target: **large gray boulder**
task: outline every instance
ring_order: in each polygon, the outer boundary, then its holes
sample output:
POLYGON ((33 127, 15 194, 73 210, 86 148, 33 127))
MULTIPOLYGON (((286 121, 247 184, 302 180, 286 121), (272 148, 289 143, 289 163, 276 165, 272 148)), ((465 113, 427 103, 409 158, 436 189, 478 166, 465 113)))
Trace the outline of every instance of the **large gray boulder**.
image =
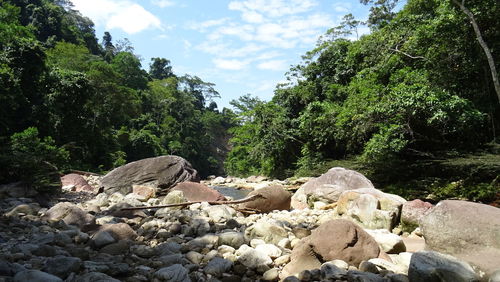
POLYGON ((469 282, 480 281, 480 278, 476 274, 470 265, 451 256, 430 251, 416 252, 412 256, 409 267, 408 274, 410 281, 415 282, 469 282))
POLYGON ((131 193, 133 189, 132 185, 144 185, 154 187, 161 192, 169 189, 178 183, 188 181, 199 182, 199 177, 197 172, 188 161, 178 156, 170 155, 144 159, 126 164, 113 170, 104 176, 101 180, 101 186, 106 194, 111 194, 115 192, 119 192, 123 194, 131 193))
POLYGON ((423 217, 420 222, 420 226, 428 249, 452 255, 468 262, 472 265, 478 267, 489 275, 499 268, 500 256, 500 209, 492 206, 472 202, 453 200, 446 200, 440 202, 423 217))
POLYGON ((361 188, 374 188, 374 187, 370 180, 360 173, 355 171, 339 167, 335 167, 319 177, 311 179, 299 188, 293 196, 291 200, 291 206, 295 209, 303 209, 309 207, 312 202, 319 201, 330 203, 336 202, 342 193, 347 190, 353 190, 361 188))

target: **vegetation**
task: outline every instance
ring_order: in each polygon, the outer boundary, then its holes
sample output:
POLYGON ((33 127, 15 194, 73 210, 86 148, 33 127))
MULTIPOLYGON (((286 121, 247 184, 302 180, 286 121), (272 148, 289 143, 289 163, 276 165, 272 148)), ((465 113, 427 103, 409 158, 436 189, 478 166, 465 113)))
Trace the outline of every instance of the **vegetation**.
MULTIPOLYGON (((500 6, 498 1, 478 0, 462 2, 430 0, 409 0, 399 12, 392 12, 398 1, 390 0, 376 1, 362 0, 373 5, 368 23, 372 33, 353 41, 344 39, 346 35, 356 34, 360 22, 346 14, 341 26, 330 29, 319 41, 315 49, 305 54, 302 63, 290 69, 287 75, 288 83, 277 86, 273 100, 264 102, 245 96, 234 102, 240 105, 240 127, 233 129, 232 149, 226 161, 228 173, 241 175, 259 173, 281 178, 324 171, 334 164, 349 164, 365 173, 381 187, 408 196, 432 193, 436 199, 454 197, 482 200, 492 199, 498 190, 499 162, 480 161, 488 168, 474 172, 470 165, 453 166, 461 156, 468 163, 473 163, 474 155, 480 151, 498 160, 485 144, 495 147, 498 141, 500 114, 500 102, 497 98, 491 70, 488 63, 494 61, 498 67, 500 59, 496 50, 500 50, 500 6), (470 25, 471 15, 463 12, 464 2, 474 18, 476 26, 470 25), (489 57, 484 48, 486 43, 492 52, 489 57), (482 36, 478 38, 477 25, 482 36)), ((483 167, 476 162, 475 167, 483 167)))
POLYGON ((394 12, 398 0, 360 0, 372 8, 367 23, 362 23, 350 14, 318 40, 317 46, 303 56, 303 61, 287 73, 287 83, 277 85, 273 100, 265 102, 248 94, 231 102, 234 112, 226 108, 219 111, 213 99, 219 96, 213 84, 191 75, 179 76, 173 73, 170 60, 158 57, 152 59, 146 72, 128 40, 114 41, 110 33, 106 31, 100 44, 91 21, 74 10, 68 0, 5 0, 0 3, 0 166, 0 183, 23 180, 38 190, 47 191, 60 170, 74 169, 104 172, 127 162, 164 154, 174 154, 187 158, 203 176, 211 174, 251 175, 262 174, 280 178, 304 175, 318 175, 333 166, 343 166, 361 171, 383 189, 409 197, 431 197, 436 200, 455 197, 485 202, 498 197, 500 168, 499 151, 500 107, 497 69, 500 61, 500 2, 493 0, 409 0, 399 12, 394 12), (372 30, 369 35, 360 36, 358 30, 364 24, 372 30), (229 136, 231 151, 226 155, 229 136))
POLYGON ((105 171, 134 160, 165 154, 177 154, 189 160, 203 175, 223 173, 222 164, 226 149, 217 140, 227 136, 226 130, 231 127, 234 114, 226 109, 220 112, 212 99, 219 96, 213 85, 195 76, 177 76, 172 72, 169 60, 162 58, 152 58, 149 73, 142 69, 140 60, 127 40, 114 43, 110 32, 105 33, 101 44, 97 41, 92 22, 71 8, 71 2, 58 0, 7 0, 0 3, 0 147, 1 183, 22 180, 39 190, 48 190, 59 171, 69 169, 105 171))

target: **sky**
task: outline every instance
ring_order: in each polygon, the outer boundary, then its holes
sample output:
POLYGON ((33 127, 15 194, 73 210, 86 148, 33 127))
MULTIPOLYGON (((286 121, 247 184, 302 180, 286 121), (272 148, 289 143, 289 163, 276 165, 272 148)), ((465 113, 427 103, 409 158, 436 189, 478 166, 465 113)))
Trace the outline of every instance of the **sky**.
MULTIPOLYGON (((75 9, 94 21, 97 38, 101 40, 105 31, 110 31, 115 45, 118 40, 128 39, 142 60, 142 67, 148 71, 151 58, 160 57, 170 60, 175 74, 180 76, 185 74, 196 75, 204 81, 214 83, 222 98, 214 100, 220 108, 229 107, 230 101, 248 93, 267 101, 271 99, 276 85, 285 81, 285 74, 292 66, 301 63, 301 56, 315 47, 318 38, 330 28, 338 25, 345 14, 352 13, 357 19, 366 20, 369 9, 357 0, 72 0, 75 9)), ((360 27, 359 34, 368 33, 368 28, 360 27)))

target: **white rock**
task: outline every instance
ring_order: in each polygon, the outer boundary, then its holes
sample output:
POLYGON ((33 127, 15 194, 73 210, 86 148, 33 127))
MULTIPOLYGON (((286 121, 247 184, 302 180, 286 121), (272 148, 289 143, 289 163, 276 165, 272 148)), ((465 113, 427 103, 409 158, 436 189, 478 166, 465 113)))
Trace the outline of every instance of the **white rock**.
POLYGON ((108 198, 109 201, 114 203, 118 203, 123 201, 125 197, 124 195, 118 192, 114 192, 116 193, 111 194, 108 198))
POLYGON ((288 263, 289 261, 290 263, 290 255, 288 254, 284 255, 283 255, 279 257, 274 260, 274 264, 278 266, 284 265, 288 263))
POLYGON ((265 272, 264 273, 262 278, 266 281, 274 281, 278 279, 279 275, 278 269, 274 268, 272 268, 265 272))
POLYGON ((374 258, 367 261, 377 266, 377 268, 391 271, 395 273, 404 274, 408 274, 408 268, 397 264, 392 263, 386 260, 378 258, 374 258))
POLYGON ((230 232, 224 232, 219 234, 219 245, 227 245, 235 248, 239 248, 241 245, 245 244, 246 241, 243 233, 239 232, 232 231, 230 232))
POLYGON ((346 262, 342 260, 338 259, 334 260, 333 260, 328 263, 330 263, 336 266, 341 269, 348 270, 349 266, 350 265, 346 262))
POLYGON ((225 205, 213 205, 215 206, 211 206, 205 210, 208 214, 210 218, 211 219, 215 222, 224 222, 232 218, 233 218, 236 213, 234 209, 229 207, 225 205))
POLYGON ((279 248, 272 244, 261 244, 257 246, 256 246, 255 250, 259 251, 267 255, 272 258, 276 258, 280 256, 281 256, 282 252, 279 248))
POLYGON ((258 246, 258 245, 265 244, 267 243, 264 240, 260 239, 252 239, 250 242, 250 246, 254 248, 258 246))
POLYGON ((249 249, 241 255, 238 259, 239 262, 245 266, 249 268, 256 268, 259 266, 264 265, 268 265, 272 263, 272 259, 269 256, 262 252, 258 251, 254 249, 249 249))
POLYGON ((189 251, 185 256, 188 260, 194 264, 195 264, 199 265, 201 262, 204 256, 200 253, 193 251, 189 251))
POLYGON ((389 254, 400 253, 406 251, 406 247, 401 237, 397 235, 392 233, 385 229, 380 229, 374 230, 366 229, 365 231, 372 236, 382 249, 384 251, 389 254))

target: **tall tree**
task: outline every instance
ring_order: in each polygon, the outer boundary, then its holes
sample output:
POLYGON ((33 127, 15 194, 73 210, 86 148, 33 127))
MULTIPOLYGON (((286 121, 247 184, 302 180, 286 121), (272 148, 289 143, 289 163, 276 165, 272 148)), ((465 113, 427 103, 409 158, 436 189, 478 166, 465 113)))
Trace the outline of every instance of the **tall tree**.
POLYGON ((170 61, 164 58, 160 58, 156 57, 155 58, 151 58, 151 61, 149 73, 152 79, 163 79, 168 78, 174 76, 173 72, 172 71, 172 66, 170 65, 170 61))
POLYGON ((473 13, 465 6, 465 0, 460 1, 456 0, 452 0, 453 3, 458 6, 469 19, 472 26, 476 35, 477 40, 484 52, 488 62, 495 90, 498 98, 498 102, 500 103, 500 84, 498 74, 496 68, 495 62, 491 51, 487 44, 483 38, 480 28, 475 18, 473 13))

